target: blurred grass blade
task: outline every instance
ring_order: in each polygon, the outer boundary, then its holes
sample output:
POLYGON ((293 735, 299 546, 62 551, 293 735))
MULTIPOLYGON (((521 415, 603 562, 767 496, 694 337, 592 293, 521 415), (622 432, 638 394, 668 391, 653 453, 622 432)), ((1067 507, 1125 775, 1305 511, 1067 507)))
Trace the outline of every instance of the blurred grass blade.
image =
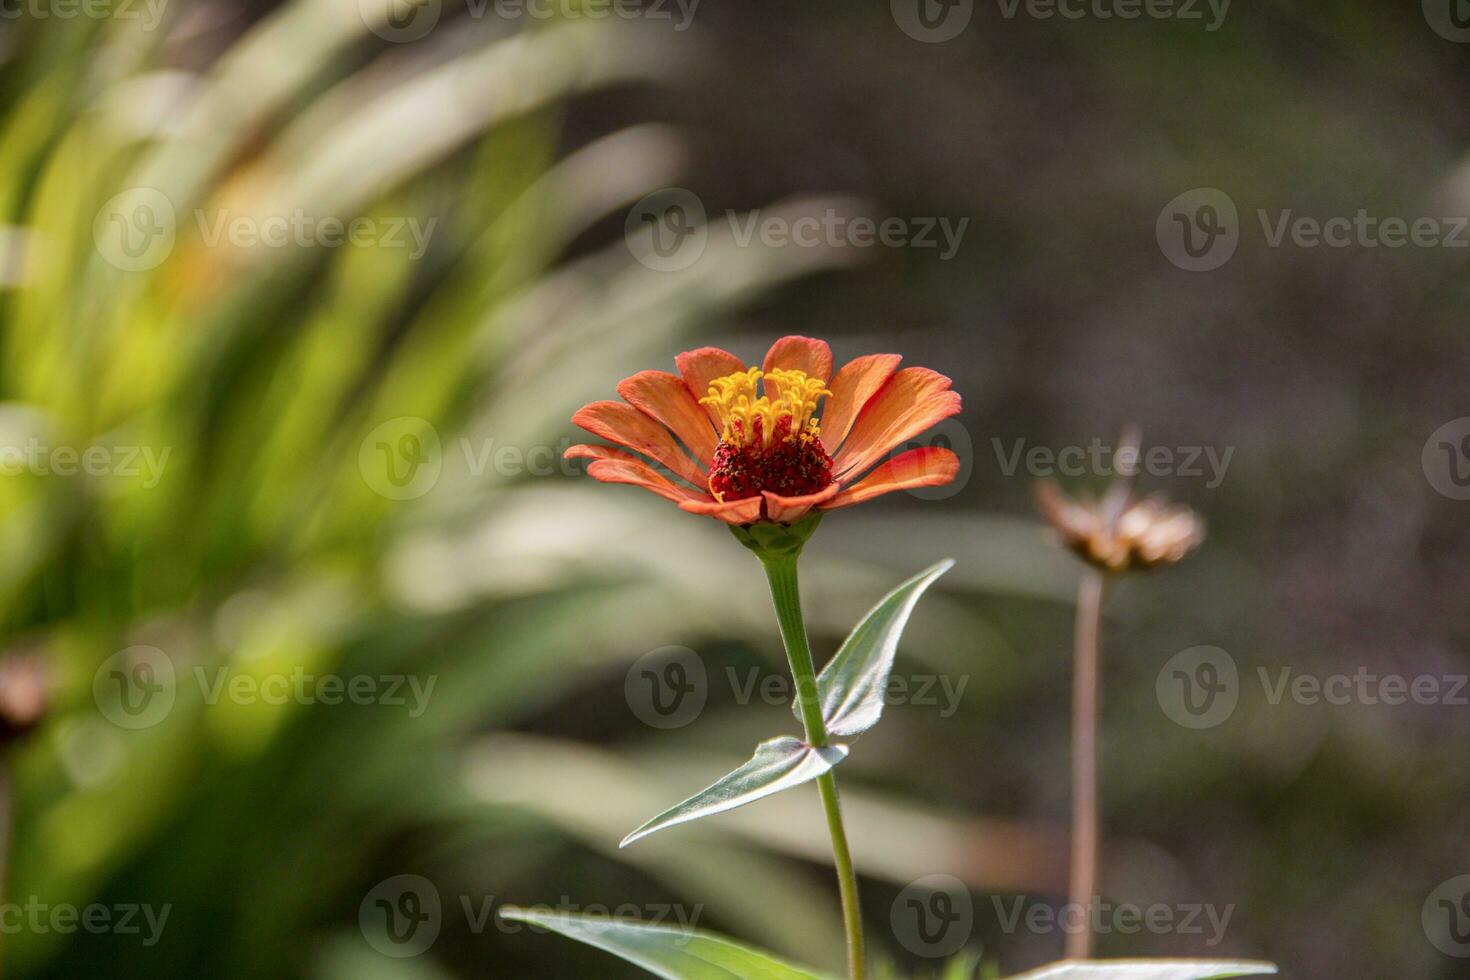
MULTIPOLYGON (((823 715, 830 735, 855 736, 873 727, 881 717, 885 694, 899 639, 917 601, 930 584, 955 564, 952 559, 945 559, 907 580, 882 599, 853 630, 834 657, 822 670, 817 681, 823 715)), ((793 711, 800 708, 793 702, 793 711)))
POLYGON ((819 980, 819 975, 716 936, 684 929, 556 911, 506 907, 500 913, 506 919, 543 927, 613 954, 667 980, 819 980))
POLYGON ((622 81, 651 81, 669 69, 669 63, 632 32, 600 30, 597 25, 577 23, 508 38, 434 68, 401 84, 361 107, 317 139, 295 148, 295 154, 266 169, 281 175, 276 185, 252 190, 239 207, 257 205, 268 215, 295 201, 308 200, 325 213, 349 214, 434 164, 491 125, 579 92, 622 81))
POLYGON ((1061 962, 1011 978, 1011 980, 1222 980, 1226 978, 1275 974, 1277 970, 1274 964, 1253 961, 1157 959, 1153 960, 1082 961, 1061 962))
POLYGON ((995 969, 992 961, 989 972, 983 975, 979 973, 982 961, 978 955, 962 953, 946 963, 943 972, 940 976, 940 980, 985 980, 986 977, 995 977, 995 969))
POLYGON ((812 780, 831 769, 847 756, 847 748, 839 745, 815 748, 793 737, 783 736, 761 743, 750 761, 699 793, 656 817, 627 836, 619 845, 625 846, 656 831, 675 825, 726 811, 812 780))

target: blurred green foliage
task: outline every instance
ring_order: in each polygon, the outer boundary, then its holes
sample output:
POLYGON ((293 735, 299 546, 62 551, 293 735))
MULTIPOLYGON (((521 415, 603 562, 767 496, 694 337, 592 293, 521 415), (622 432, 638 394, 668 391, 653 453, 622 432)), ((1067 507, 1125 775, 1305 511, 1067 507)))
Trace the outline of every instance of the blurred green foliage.
MULTIPOLYGON (((11 893, 51 904, 141 903, 172 908, 159 943, 30 928, 7 937, 5 955, 17 975, 362 975, 363 944, 354 911, 381 868, 430 866, 468 894, 543 886, 539 874, 567 844, 516 808, 487 804, 466 787, 458 757, 467 735, 521 719, 571 684, 578 663, 623 652, 588 648, 589 622, 675 625, 692 611, 666 608, 654 576, 612 582, 578 549, 556 575, 530 574, 526 560, 450 543, 531 544, 567 525, 554 511, 528 514, 555 480, 476 466, 496 446, 559 448, 569 411, 612 380, 605 367, 635 360, 711 310, 829 258, 790 263, 714 241, 703 271, 673 282, 635 263, 623 245, 558 259, 589 224, 671 179, 682 152, 672 133, 652 126, 611 131, 568 153, 558 149, 560 103, 590 88, 657 83, 673 61, 654 39, 580 20, 514 35, 492 19, 449 26, 406 53, 380 41, 366 6, 311 0, 269 11, 193 72, 169 46, 208 48, 179 19, 223 10, 173 6, 157 29, 122 17, 27 20, 5 66, 4 195, 11 288, 4 296, 4 424, 10 445, 109 448, 110 471, 70 475, 61 461, 1 482, 6 624, 16 646, 41 650, 54 667, 55 712, 16 762, 19 804, 11 893), (410 676, 433 684, 427 711, 222 696, 197 678, 294 676, 410 676), (111 724, 93 696, 114 653, 142 644, 165 652, 177 695, 163 719, 134 731, 111 724), (407 417, 428 423, 448 464, 429 497, 403 503, 372 469, 374 429, 407 417), (294 236, 278 247, 213 236, 235 222, 257 229, 296 213, 388 229, 413 220, 431 233, 421 256, 388 236, 345 247, 294 236)), ((466 967, 485 954, 460 948, 466 967)))

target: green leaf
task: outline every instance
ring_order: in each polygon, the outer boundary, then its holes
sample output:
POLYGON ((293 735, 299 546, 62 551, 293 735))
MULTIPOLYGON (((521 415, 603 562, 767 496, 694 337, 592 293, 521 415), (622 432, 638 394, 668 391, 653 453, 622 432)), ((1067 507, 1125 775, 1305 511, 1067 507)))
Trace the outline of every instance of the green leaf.
POLYGON ((729 810, 812 780, 828 771, 848 755, 846 746, 834 745, 817 749, 796 738, 783 736, 760 743, 752 760, 697 794, 654 818, 627 836, 618 846, 623 847, 644 836, 671 826, 729 810))
MULTIPOLYGON (((924 590, 955 563, 947 558, 905 581, 881 600, 852 631, 837 653, 821 672, 817 680, 823 717, 830 735, 854 737, 873 727, 880 718, 899 639, 913 609, 924 590)), ((792 704, 799 718, 799 704, 792 704)))
POLYGON ((613 918, 588 916, 555 910, 506 907, 500 911, 503 918, 542 927, 611 953, 666 980, 822 980, 820 975, 712 934, 613 918))
POLYGON ((978 980, 978 974, 981 964, 981 958, 975 954, 963 953, 949 960, 944 966, 940 980, 978 980))
POLYGON ((1080 961, 1060 962, 1014 977, 1009 980, 1221 980, 1225 978, 1274 974, 1278 971, 1274 964, 1253 961, 1219 960, 1156 959, 1152 960, 1080 961))

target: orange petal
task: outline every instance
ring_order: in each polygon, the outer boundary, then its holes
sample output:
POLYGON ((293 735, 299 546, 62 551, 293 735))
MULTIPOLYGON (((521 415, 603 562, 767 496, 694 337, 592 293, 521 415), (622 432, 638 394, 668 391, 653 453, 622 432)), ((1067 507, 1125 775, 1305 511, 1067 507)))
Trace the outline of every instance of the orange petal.
POLYGON ((617 386, 618 394, 636 408, 668 427, 700 461, 706 464, 712 459, 719 438, 705 411, 679 377, 663 371, 645 370, 626 379, 617 386))
POLYGON ((823 510, 853 505, 896 490, 947 484, 954 479, 960 467, 959 457, 950 450, 937 447, 922 447, 905 452, 877 467, 862 480, 820 506, 823 510))
POLYGON ((644 463, 630 460, 609 458, 599 460, 588 466, 587 474, 602 482, 628 484, 640 487, 682 505, 687 502, 709 500, 708 496, 687 488, 676 485, 644 463))
MULTIPOLYGON (((709 395, 709 386, 713 380, 746 370, 744 364, 732 354, 719 348, 705 347, 696 350, 679 354, 676 359, 676 364, 685 384, 697 401, 709 395)), ((718 428, 722 427, 722 419, 712 406, 702 405, 712 424, 718 428)))
POLYGON ((609 459, 617 459, 634 462, 645 463, 643 459, 633 454, 620 449, 599 444, 580 444, 571 446, 563 452, 564 458, 569 459, 585 458, 594 460, 609 459))
POLYGON ((766 356, 762 369, 766 374, 775 369, 800 370, 810 377, 820 378, 825 384, 832 376, 833 358, 829 345, 824 341, 797 335, 791 335, 779 339, 773 343, 766 356))
POLYGON ((679 508, 688 512, 713 517, 734 525, 750 524, 760 519, 762 498, 752 497, 722 503, 712 499, 705 501, 682 501, 679 508))
POLYGON ((767 491, 763 491, 766 515, 769 520, 788 524, 798 520, 814 507, 836 496, 842 487, 834 481, 828 487, 814 493, 798 496, 783 496, 767 491))
POLYGON ((893 374, 902 358, 895 354, 876 354, 859 357, 845 364, 828 386, 833 394, 828 397, 820 419, 822 443, 829 453, 836 453, 848 435, 860 411, 893 374))
POLYGON ((632 406, 620 402, 600 401, 585 406, 572 417, 573 423, 602 438, 634 450, 655 460, 677 475, 700 487, 707 483, 707 475, 701 466, 695 463, 679 446, 668 429, 632 406))
POLYGON ((898 445, 960 411, 960 395, 950 389, 951 379, 925 368, 911 367, 896 372, 861 410, 846 442, 837 453, 834 462, 834 478, 857 477, 898 445))

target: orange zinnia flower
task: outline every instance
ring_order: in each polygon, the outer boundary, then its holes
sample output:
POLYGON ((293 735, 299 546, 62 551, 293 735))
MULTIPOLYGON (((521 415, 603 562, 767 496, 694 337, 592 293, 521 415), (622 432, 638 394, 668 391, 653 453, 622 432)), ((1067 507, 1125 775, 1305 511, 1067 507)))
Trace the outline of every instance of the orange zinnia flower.
POLYGON ((925 368, 898 369, 899 355, 879 354, 855 358, 834 375, 831 350, 825 341, 790 335, 774 342, 760 368, 748 368, 731 353, 709 346, 677 356, 678 375, 648 369, 622 381, 616 389, 626 402, 598 401, 581 408, 571 421, 593 434, 642 455, 602 445, 576 445, 566 451, 567 458, 590 458, 588 474, 603 482, 633 484, 677 503, 684 510, 743 526, 764 520, 788 525, 813 510, 849 506, 895 490, 945 484, 954 479, 960 462, 950 449, 919 447, 882 462, 891 450, 960 410, 960 397, 947 377, 925 368), (660 465, 670 476, 656 471, 649 461, 660 465))

